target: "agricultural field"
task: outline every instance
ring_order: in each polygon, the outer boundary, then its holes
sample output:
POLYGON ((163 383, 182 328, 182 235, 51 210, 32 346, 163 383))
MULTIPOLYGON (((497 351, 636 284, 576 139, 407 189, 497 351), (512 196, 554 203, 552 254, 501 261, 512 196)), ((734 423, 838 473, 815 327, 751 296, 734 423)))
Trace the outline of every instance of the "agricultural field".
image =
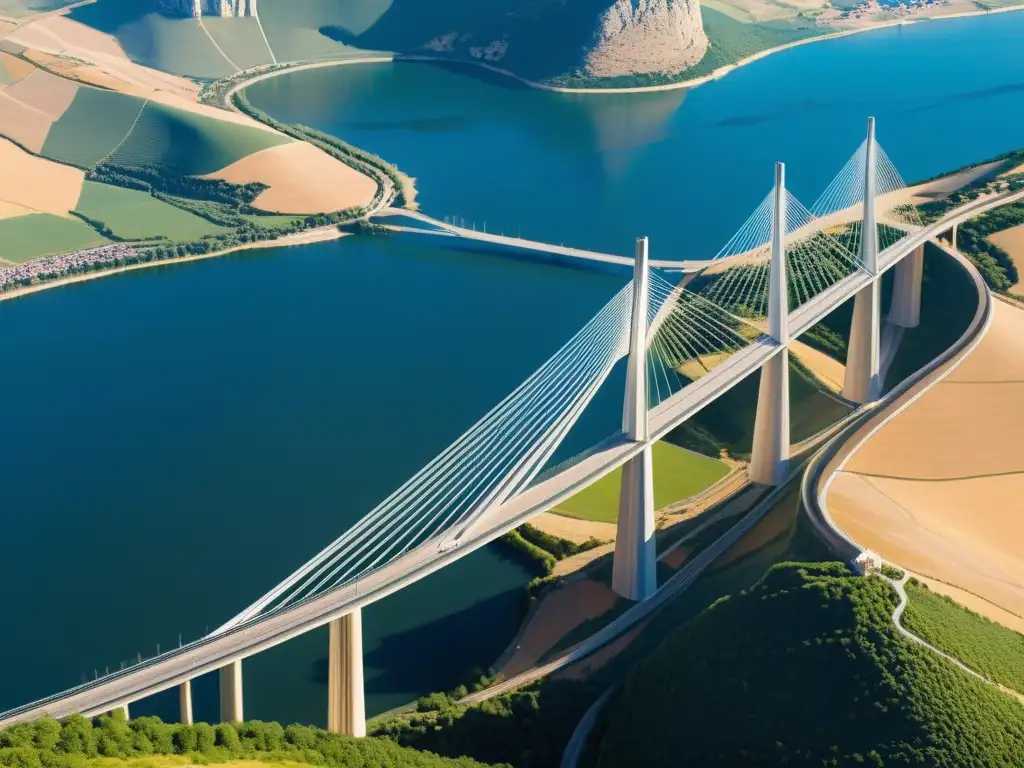
POLYGON ((56 10, 71 4, 75 0, 0 0, 0 16, 16 18, 32 13, 56 10))
POLYGON ((270 45, 279 61, 323 58, 341 55, 354 49, 321 34, 321 28, 334 27, 360 31, 385 12, 390 4, 384 0, 373 0, 367 3, 324 3, 317 0, 261 0, 259 7, 260 19, 270 45))
POLYGON ((289 138, 280 134, 216 119, 178 109, 151 101, 147 103, 131 133, 109 159, 117 165, 136 166, 160 166, 172 173, 180 175, 196 175, 213 173, 251 154, 267 148, 291 142, 289 138))
POLYGON ((42 148, 41 155, 82 168, 91 168, 107 157, 129 133, 145 102, 141 98, 95 88, 81 87, 68 108, 51 127, 42 148))
POLYGON ((120 43, 131 60, 149 67, 171 73, 193 77, 214 79, 232 74, 235 70, 219 52, 197 22, 191 18, 171 18, 157 13, 158 0, 103 0, 99 2, 75 8, 69 15, 71 19, 114 36, 120 43))
POLYGON ((262 65, 273 64, 273 58, 261 31, 258 20, 252 17, 236 18, 221 18, 209 16, 202 19, 203 26, 233 65, 243 70, 262 65))
POLYGON ((108 240, 80 220, 42 213, 0 220, 0 259, 16 263, 26 262, 39 257, 72 251, 107 244, 108 240))
POLYGON ((102 222, 118 236, 124 239, 139 239, 161 235, 171 240, 193 240, 229 230, 162 201, 145 192, 86 180, 83 187, 81 197, 75 210, 93 220, 102 222))
MULTIPOLYGON (((666 442, 657 442, 653 448, 653 460, 655 483, 655 508, 659 509, 673 503, 695 495, 727 475, 729 467, 720 461, 685 450, 666 442)), ((622 470, 618 469, 558 506, 553 511, 567 516, 602 522, 615 523, 617 519, 622 470)))

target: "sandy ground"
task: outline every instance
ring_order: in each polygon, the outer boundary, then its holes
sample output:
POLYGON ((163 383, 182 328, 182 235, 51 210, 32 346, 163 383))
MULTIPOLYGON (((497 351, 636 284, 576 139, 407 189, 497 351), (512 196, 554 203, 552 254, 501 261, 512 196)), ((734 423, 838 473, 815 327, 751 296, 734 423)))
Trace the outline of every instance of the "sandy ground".
POLYGON ((1024 411, 1019 405, 1024 397, 1024 312, 996 301, 992 325, 975 350, 952 373, 890 421, 860 446, 833 480, 825 498, 835 523, 862 545, 878 552, 885 558, 908 569, 965 590, 1017 616, 1024 616, 1024 411))
POLYGON ((254 200, 254 205, 263 210, 289 214, 300 214, 338 211, 351 207, 368 205, 376 191, 376 183, 368 177, 328 155, 318 148, 305 142, 294 142, 269 148, 245 157, 229 166, 205 177, 221 179, 238 184, 259 181, 271 186, 254 200))
POLYGON ((690 546, 680 546, 673 549, 662 558, 662 562, 674 571, 679 569, 688 559, 693 550, 690 546))
POLYGON ((0 139, 0 168, 4 169, 0 176, 0 201, 27 208, 31 212, 46 212, 61 215, 76 207, 82 188, 85 173, 81 170, 31 155, 7 140, 0 139))
POLYGON ((545 512, 531 519, 529 524, 547 533, 579 544, 593 538, 603 541, 613 541, 616 534, 616 526, 610 523, 590 521, 564 516, 549 512, 545 512))
POLYGON ((52 120, 45 113, 35 110, 8 96, 5 90, 0 92, 0 134, 11 138, 19 144, 36 153, 41 151, 47 135, 52 124, 52 120))
POLYGON ((617 597, 609 586, 593 581, 587 580, 569 583, 550 592, 534 614, 528 626, 519 639, 516 652, 496 673, 505 678, 513 677, 531 668, 568 633, 587 620, 600 616, 613 607, 617 597))
MULTIPOLYGON (((988 236, 989 241, 1006 251, 1017 267, 1019 275, 1024 274, 1024 225, 1020 225, 988 236)), ((1020 285, 1020 280, 1012 286, 1020 285)))
POLYGON ((0 63, 2 63, 4 68, 15 80, 19 80, 34 71, 35 67, 27 61, 9 54, 0 52, 0 63))
POLYGON ((953 192, 993 172, 1001 166, 1005 161, 996 161, 966 169, 932 181, 909 187, 905 191, 910 197, 909 201, 916 205, 945 198, 953 192))
POLYGON ((32 73, 5 89, 5 95, 45 114, 55 121, 67 110, 74 98, 79 86, 72 82, 50 74, 37 68, 32 73))
MULTIPOLYGON (((0 220, 11 218, 34 213, 33 209, 0 199, 0 220)), ((12 263, 5 260, 0 260, 6 263, 12 263)))
POLYGON ((818 378, 821 383, 832 391, 838 393, 842 391, 845 372, 845 366, 822 352, 798 340, 790 341, 790 352, 795 357, 818 378))

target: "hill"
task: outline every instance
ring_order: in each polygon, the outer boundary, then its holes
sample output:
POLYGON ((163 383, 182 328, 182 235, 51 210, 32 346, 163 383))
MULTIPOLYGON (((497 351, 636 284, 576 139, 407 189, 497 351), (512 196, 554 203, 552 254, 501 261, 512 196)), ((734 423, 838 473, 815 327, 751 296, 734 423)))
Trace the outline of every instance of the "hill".
POLYGON ((476 768, 485 765, 469 758, 443 758, 433 754, 399 746, 388 740, 374 738, 354 739, 311 727, 254 721, 213 726, 203 723, 188 726, 164 723, 153 717, 142 717, 127 723, 120 713, 91 721, 76 714, 61 723, 48 718, 0 731, 0 766, 11 768, 173 768, 199 764, 251 768, 271 765, 291 768, 301 764, 353 768, 476 768))
POLYGON ((70 18, 115 37, 133 61, 168 72, 212 80, 243 69, 266 64, 353 56, 368 52, 391 52, 488 63, 534 81, 578 87, 650 85, 702 74, 761 50, 828 31, 788 6, 770 19, 741 14, 740 20, 692 0, 442 0, 427 3, 420 0, 259 0, 257 16, 214 16, 205 12, 200 20, 175 10, 164 0, 101 0, 71 10, 70 18))
POLYGON ((851 765, 1008 766, 1024 764, 1024 710, 1016 700, 971 677, 929 651, 901 638, 890 619, 898 598, 886 581, 853 576, 843 564, 787 564, 775 565, 755 587, 714 605, 693 621, 676 629, 653 653, 633 670, 609 705, 597 763, 600 767, 684 765, 851 765))

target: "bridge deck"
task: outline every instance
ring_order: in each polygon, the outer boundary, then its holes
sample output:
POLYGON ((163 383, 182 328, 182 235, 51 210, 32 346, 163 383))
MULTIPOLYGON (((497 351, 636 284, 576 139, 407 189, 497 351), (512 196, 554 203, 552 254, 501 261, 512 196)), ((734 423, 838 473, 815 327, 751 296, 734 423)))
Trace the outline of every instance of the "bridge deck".
MULTIPOLYGON (((0 715, 0 727, 50 714, 60 718, 76 712, 94 716, 175 686, 194 677, 279 644, 399 590, 484 545, 538 513, 546 511, 617 468, 641 450, 644 444, 629 442, 622 435, 550 478, 543 480, 502 505, 484 511, 455 547, 439 552, 437 540, 422 545, 351 584, 181 648, 106 677, 0 715)), ((782 349, 764 335, 650 412, 651 442, 659 439, 731 388, 782 349)), ((1024 198, 1023 189, 966 205, 886 250, 879 257, 880 270, 885 271, 924 242, 955 225, 998 206, 1024 198)), ((869 274, 857 273, 836 284, 791 315, 791 330, 796 337, 871 281, 869 274)))

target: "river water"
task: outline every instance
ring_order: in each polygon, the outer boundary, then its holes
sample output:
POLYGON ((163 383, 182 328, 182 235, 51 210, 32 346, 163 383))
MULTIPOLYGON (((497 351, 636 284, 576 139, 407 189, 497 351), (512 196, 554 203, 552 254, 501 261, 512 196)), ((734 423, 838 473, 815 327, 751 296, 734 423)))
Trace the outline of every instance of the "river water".
MULTIPOLYGON (((546 266, 388 239, 350 239, 146 270, 0 303, 0 379, 6 383, 0 461, 4 498, 0 560, 8 577, 0 599, 1 709, 53 692, 135 655, 197 636, 237 612, 361 516, 486 411, 567 339, 622 284, 622 277, 546 266)), ((1014 148, 1021 143, 1024 13, 889 29, 786 51, 695 90, 630 96, 580 97, 527 90, 476 71, 420 64, 372 65, 298 72, 250 88, 251 101, 277 118, 319 127, 390 159, 419 180, 420 203, 433 216, 458 215, 489 229, 626 254, 636 234, 651 235, 654 258, 706 256, 714 253, 770 187, 773 161, 786 160, 791 189, 808 204, 862 139, 865 117, 877 115, 880 140, 907 179, 923 177, 1014 148)), ((368 708, 372 714, 457 682, 470 667, 491 662, 518 623, 524 569, 491 547, 365 611, 368 708)), ((245 705, 249 717, 325 723, 326 633, 317 631, 246 662, 245 705)), ((197 683, 197 718, 215 717, 215 682, 208 678, 197 683)), ((132 711, 174 716, 173 696, 136 704, 132 711)), ((615 414, 613 392, 596 411, 615 414)))

